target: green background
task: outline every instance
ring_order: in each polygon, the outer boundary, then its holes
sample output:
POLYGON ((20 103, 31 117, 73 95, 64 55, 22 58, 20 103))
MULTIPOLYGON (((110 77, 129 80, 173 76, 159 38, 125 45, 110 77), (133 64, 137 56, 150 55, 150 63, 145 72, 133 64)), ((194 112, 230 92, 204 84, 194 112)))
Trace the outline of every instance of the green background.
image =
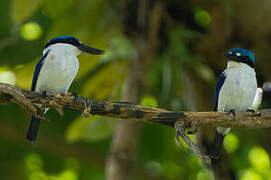
MULTIPOLYGON (((256 53, 256 70, 259 86, 270 80, 271 38, 271 4, 269 0, 256 1, 252 0, 172 0, 168 1, 158 0, 12 0, 0 0, 0 81, 11 83, 26 89, 30 89, 34 68, 42 54, 45 43, 52 38, 64 35, 75 36, 86 44, 107 51, 102 57, 84 54, 79 57, 80 67, 79 72, 70 89, 80 95, 98 100, 121 101, 130 67, 137 58, 144 64, 144 75, 144 85, 140 92, 141 104, 174 110, 187 111, 211 111, 213 104, 213 96, 217 78, 227 65, 223 55, 229 48, 240 47, 249 49, 256 53), (144 12, 140 7, 145 7, 144 12)), ((105 179, 105 166, 117 120, 96 116, 85 118, 78 112, 66 109, 63 117, 53 110, 47 112, 47 120, 42 122, 38 141, 33 144, 28 143, 25 137, 31 117, 15 104, 0 105, 0 179, 61 180, 101 180, 105 179)), ((271 179, 270 158, 270 129, 247 130, 243 129, 234 129, 225 137, 223 155, 227 159, 214 171, 200 160, 191 152, 186 153, 175 144, 175 129, 160 125, 139 123, 140 128, 139 137, 131 137, 131 140, 138 138, 138 146, 130 178, 135 180, 148 179, 159 180, 196 179, 201 180, 214 179, 216 172, 231 169, 238 179, 271 179)), ((208 146, 214 137, 214 128, 204 127, 198 134, 199 143, 208 146)), ((261 108, 269 108, 271 95, 265 91, 261 108)), ((197 138, 192 134, 192 140, 197 138)))

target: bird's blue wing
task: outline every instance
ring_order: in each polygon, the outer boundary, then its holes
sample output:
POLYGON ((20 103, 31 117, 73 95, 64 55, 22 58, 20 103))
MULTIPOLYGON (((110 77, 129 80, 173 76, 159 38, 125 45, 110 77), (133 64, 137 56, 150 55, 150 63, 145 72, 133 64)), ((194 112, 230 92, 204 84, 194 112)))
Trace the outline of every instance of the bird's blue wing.
POLYGON ((49 50, 48 50, 39 61, 35 69, 32 81, 31 90, 32 91, 34 91, 36 86, 37 80, 42 66, 44 62, 44 59, 47 57, 49 50))
POLYGON ((227 73, 223 72, 220 77, 217 83, 215 94, 214 101, 215 99, 214 103, 215 102, 214 110, 217 111, 218 101, 219 92, 222 86, 223 85, 226 78, 226 74, 227 73))

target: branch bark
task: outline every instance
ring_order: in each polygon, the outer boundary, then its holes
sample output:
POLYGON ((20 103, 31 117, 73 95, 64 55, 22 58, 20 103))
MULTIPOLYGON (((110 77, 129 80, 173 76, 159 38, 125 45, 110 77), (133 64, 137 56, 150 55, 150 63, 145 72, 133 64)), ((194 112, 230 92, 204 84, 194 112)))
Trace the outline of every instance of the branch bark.
POLYGON ((236 128, 271 128, 271 109, 265 109, 254 112, 238 112, 235 114, 224 112, 190 112, 172 111, 159 108, 138 105, 131 102, 109 102, 111 101, 102 102, 76 95, 72 93, 65 94, 47 95, 46 97, 42 97, 39 93, 22 89, 18 87, 3 83, 0 83, 0 104, 7 103, 17 103, 24 110, 29 113, 44 119, 43 110, 45 108, 51 108, 55 109, 59 112, 62 112, 66 108, 73 109, 82 112, 84 116, 93 115, 98 115, 115 118, 128 119, 141 122, 147 122, 163 124, 171 127, 175 127, 175 124, 184 124, 186 128, 190 128, 195 125, 218 126, 236 128))
POLYGON ((196 127, 203 125, 210 126, 216 126, 236 128, 267 128, 271 127, 271 109, 267 109, 254 112, 238 112, 234 114, 225 112, 191 112, 171 111, 159 108, 138 105, 131 102, 99 102, 92 99, 79 96, 73 93, 51 95, 49 94, 45 97, 38 93, 22 89, 18 87, 3 83, 0 83, 0 104, 7 103, 11 103, 14 101, 24 110, 40 118, 45 119, 44 110, 46 108, 52 108, 57 110, 61 115, 65 112, 63 109, 68 108, 83 112, 83 116, 98 115, 115 118, 126 119, 142 122, 158 123, 172 127, 176 129, 177 140, 181 136, 189 146, 197 155, 201 159, 208 163, 211 163, 209 157, 201 152, 197 146, 195 146, 189 138, 185 136, 184 128, 190 128, 194 134, 196 131, 196 127), (182 126, 183 128, 177 128, 182 126))

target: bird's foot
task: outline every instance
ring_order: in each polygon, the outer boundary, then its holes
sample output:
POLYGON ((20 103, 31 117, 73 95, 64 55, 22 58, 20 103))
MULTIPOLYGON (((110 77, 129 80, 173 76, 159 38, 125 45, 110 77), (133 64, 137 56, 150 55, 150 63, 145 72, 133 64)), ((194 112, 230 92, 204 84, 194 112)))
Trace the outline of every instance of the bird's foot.
POLYGON ((253 109, 247 109, 246 111, 251 113, 253 115, 251 116, 260 117, 261 116, 260 112, 257 112, 253 109))
POLYGON ((230 109, 232 110, 228 111, 229 114, 235 116, 236 115, 236 111, 234 109, 230 109))
POLYGON ((256 111, 253 109, 247 109, 246 111, 251 113, 255 113, 256 111))
POLYGON ((78 95, 76 92, 72 92, 72 94, 74 98, 74 102, 77 102, 79 96, 78 95))
POLYGON ((44 92, 43 90, 41 94, 43 98, 46 97, 47 97, 47 91, 45 89, 44 92))

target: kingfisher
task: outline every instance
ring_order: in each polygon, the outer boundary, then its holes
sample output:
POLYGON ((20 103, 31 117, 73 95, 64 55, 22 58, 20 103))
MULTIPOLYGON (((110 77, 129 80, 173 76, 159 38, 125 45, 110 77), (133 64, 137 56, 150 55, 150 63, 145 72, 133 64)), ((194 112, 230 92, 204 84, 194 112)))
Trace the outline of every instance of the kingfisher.
MULTIPOLYGON (((223 72, 218 80, 214 98, 215 102, 214 109, 215 111, 224 112, 234 112, 250 110, 256 93, 257 87, 257 82, 255 70, 255 57, 254 53, 248 50, 240 48, 232 48, 224 55, 227 60, 227 68, 223 72)), ((216 131, 216 135, 210 152, 210 157, 213 159, 218 159, 223 140, 225 136, 231 129, 226 127, 217 127, 216 131)))
MULTIPOLYGON (((31 91, 42 93, 42 94, 47 93, 53 94, 62 93, 67 93, 71 84, 73 81, 79 69, 79 64, 77 56, 83 53, 86 53, 98 55, 105 53, 103 50, 98 49, 85 45, 76 38, 71 36, 62 36, 51 39, 45 46, 43 51, 43 55, 36 66, 33 77, 32 82, 31 91)), ((31 142, 34 142, 37 138, 39 128, 40 120, 34 116, 32 117, 26 138, 31 142)), ((48 110, 47 108, 45 112, 48 110)))

